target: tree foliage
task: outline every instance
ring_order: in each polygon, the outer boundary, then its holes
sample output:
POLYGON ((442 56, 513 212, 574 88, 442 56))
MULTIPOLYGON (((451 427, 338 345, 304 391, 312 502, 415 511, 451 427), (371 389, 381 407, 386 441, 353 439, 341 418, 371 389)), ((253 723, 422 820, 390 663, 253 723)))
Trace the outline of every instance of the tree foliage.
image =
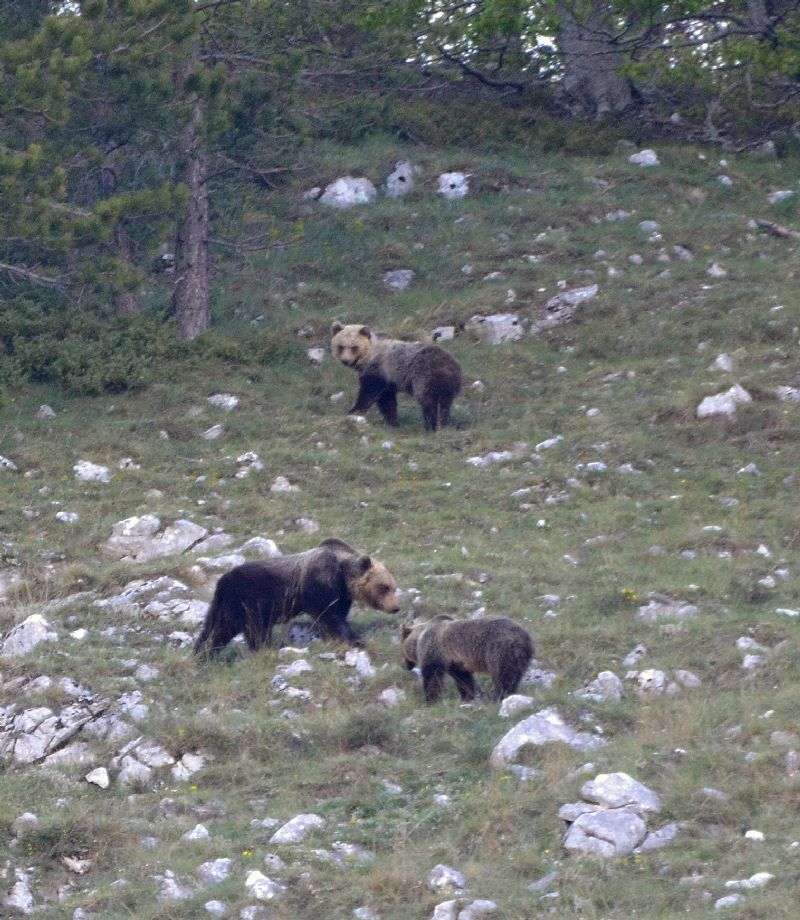
MULTIPOLYGON (((678 110, 709 139, 753 144, 767 136, 800 137, 800 0, 468 0, 7 0, 0 3, 0 303, 38 306, 44 317, 108 310, 135 315, 145 299, 159 316, 175 315, 178 332, 189 340, 210 325, 215 254, 274 244, 270 236, 240 238, 235 211, 243 196, 231 191, 251 182, 267 192, 298 166, 304 144, 320 136, 352 139, 382 123, 390 98, 465 79, 561 112, 593 118, 632 110, 656 119, 678 110)), ((5 322, 0 345, 9 356, 22 340, 5 322)))

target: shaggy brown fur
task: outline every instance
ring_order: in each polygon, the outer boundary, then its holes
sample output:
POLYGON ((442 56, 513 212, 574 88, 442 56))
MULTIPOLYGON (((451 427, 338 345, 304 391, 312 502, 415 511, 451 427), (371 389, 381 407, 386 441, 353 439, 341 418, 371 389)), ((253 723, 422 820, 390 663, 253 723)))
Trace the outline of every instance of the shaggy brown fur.
POLYGON ((462 376, 460 365, 454 357, 438 346, 415 342, 404 342, 376 334, 367 326, 334 322, 332 326, 331 352, 344 364, 356 370, 360 378, 359 394, 349 413, 365 413, 375 402, 387 425, 397 425, 397 391, 403 392, 416 398, 421 407, 426 430, 433 431, 449 422, 451 406, 461 388, 462 376))
POLYGON ((357 645, 361 644, 345 619, 353 602, 389 613, 399 611, 395 580, 384 564, 358 552, 344 542, 336 539, 326 539, 319 546, 301 553, 236 566, 220 578, 202 629, 194 645, 194 653, 202 657, 214 656, 242 631, 250 649, 256 650, 270 643, 272 626, 303 613, 311 615, 327 635, 357 645))
POLYGON ((468 620, 456 620, 448 616, 438 616, 431 621, 403 627, 401 635, 405 667, 410 670, 417 664, 421 670, 426 702, 435 702, 442 693, 445 672, 454 678, 461 700, 473 700, 477 692, 472 673, 488 673, 493 681, 496 698, 501 699, 515 692, 534 654, 533 640, 525 629, 510 619, 502 617, 491 617, 468 620))

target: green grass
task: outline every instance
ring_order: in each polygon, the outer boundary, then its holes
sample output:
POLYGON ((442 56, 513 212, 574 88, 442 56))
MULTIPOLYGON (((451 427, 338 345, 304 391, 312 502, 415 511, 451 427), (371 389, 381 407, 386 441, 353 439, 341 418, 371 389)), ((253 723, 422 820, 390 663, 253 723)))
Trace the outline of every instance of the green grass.
MULTIPOLYGON (((86 767, 8 769, 0 782, 0 832, 8 842, 16 816, 32 810, 40 822, 10 850, 12 865, 30 867, 37 901, 67 881, 72 886, 62 905, 50 898, 38 915, 48 920, 82 907, 95 918, 204 918, 206 899, 220 898, 233 916, 250 902, 242 881, 251 867, 280 878, 290 889, 270 918, 345 917, 366 904, 384 920, 428 918, 445 895, 429 892, 424 879, 438 861, 465 873, 472 896, 496 900, 502 918, 708 917, 727 880, 766 870, 777 876, 765 890, 747 892, 737 917, 790 917, 795 904, 797 785, 770 733, 796 730, 798 624, 775 609, 797 607, 798 404, 776 399, 777 385, 798 385, 797 244, 750 230, 749 218, 771 217, 794 226, 798 205, 766 203, 797 164, 731 157, 723 170, 714 151, 658 144, 661 168, 640 170, 609 144, 598 157, 541 150, 503 154, 372 141, 356 151, 324 145, 295 186, 247 203, 253 226, 272 225, 294 244, 220 265, 214 292, 217 330, 187 349, 168 350, 143 390, 86 399, 34 385, 5 393, 1 407, 0 454, 12 458, 21 472, 0 474, 0 569, 13 568, 23 577, 0 608, 0 633, 51 600, 90 590, 47 616, 62 637, 23 661, 2 661, 2 678, 67 675, 110 700, 137 688, 150 708, 143 732, 177 755, 201 749, 209 761, 192 783, 175 783, 166 771, 135 796, 115 783, 104 793, 82 781, 86 767), (351 669, 316 657, 334 645, 309 649, 313 671, 290 682, 311 692, 311 703, 289 703, 272 688, 279 646, 256 655, 241 653, 202 669, 162 638, 178 626, 92 606, 136 577, 172 574, 207 599, 214 581, 195 570, 190 556, 132 566, 109 561, 99 549, 116 521, 146 512, 226 530, 240 542, 262 533, 294 553, 334 534, 386 561, 402 587, 420 592, 407 613, 468 615, 481 606, 525 624, 535 638, 538 661, 559 675, 551 689, 529 688, 539 707, 557 704, 572 724, 602 727, 609 745, 591 756, 596 772, 626 770, 664 797, 663 819, 686 822, 677 843, 644 856, 598 863, 565 854, 558 807, 577 798, 584 777, 573 772, 590 756, 552 747, 525 756, 541 777, 527 783, 488 771, 488 755, 510 725, 492 704, 461 710, 452 686, 436 706, 425 707, 415 678, 401 667, 396 618, 355 611, 377 676, 355 687, 351 669), (449 348, 463 364, 466 384, 449 429, 428 437, 412 399, 401 400, 399 429, 386 429, 374 411, 362 430, 345 418, 358 379, 330 359, 314 368, 304 349, 325 344, 333 316, 415 339, 443 322, 460 328, 449 348), (561 283, 569 287, 597 282, 601 293, 566 326, 498 348, 477 344, 462 328, 472 313, 513 310, 530 323, 561 283), (304 189, 349 171, 380 180, 403 155, 426 169, 411 199, 334 213, 301 202, 304 189), (703 687, 653 699, 629 691, 622 703, 587 703, 572 695, 604 669, 624 675, 623 657, 640 641, 649 650, 639 666, 696 672, 703 687), (250 826, 254 818, 284 819, 314 811, 328 822, 302 849, 279 851, 288 868, 278 875, 263 867, 271 830, 250 826), (161 903, 153 876, 169 870, 188 883, 201 861, 232 856, 232 877, 182 903, 161 903), (645 624, 636 614, 652 590, 698 604, 698 617, 677 625, 645 624), (694 419, 698 401, 739 381, 755 398, 730 421, 694 419), (472 195, 459 203, 431 194, 437 172, 456 167, 475 173, 472 195), (371 864, 338 867, 310 853, 336 840, 357 844, 376 854, 371 864), (771 649, 763 669, 745 673, 735 641, 747 634, 771 649), (475 470, 466 459, 522 442, 529 445, 510 463, 475 470), (82 458, 116 469, 110 484, 77 482, 71 468, 82 458), (387 293, 380 277, 394 268, 414 268, 418 279, 406 293, 387 293), (526 885, 557 867, 559 900, 528 892, 526 885), (266 470, 237 480, 237 456, 258 451, 266 470), (241 407, 229 414, 210 407, 205 397, 219 391, 238 394, 241 407), (291 475, 302 491, 284 496, 268 489, 277 474, 291 475), (93 861, 85 877, 68 873, 60 859, 76 854, 93 861), (406 698, 393 710, 377 703, 388 686, 405 689, 406 698), (129 658, 158 668, 155 680, 138 682, 129 658), (189 844, 180 837, 202 820, 212 839, 189 844), (735 358, 731 376, 709 368, 723 350, 735 358), (637 224, 656 219, 663 240, 651 242, 637 224), (534 445, 558 434, 561 445, 534 458, 534 445), (318 536, 297 532, 300 516, 319 522, 318 536), (694 262, 678 262, 671 250, 678 244, 694 251, 694 262), (55 520, 58 509, 80 513, 74 526, 55 520), (226 428, 216 442, 200 437, 215 422, 226 428), (705 273, 714 260, 729 272, 720 280, 705 273), (763 844, 743 839, 749 827, 765 831, 763 844), (621 207, 634 213, 626 222, 604 219, 621 207), (35 417, 42 402, 56 409, 54 420, 35 417), (589 474, 580 464, 605 462, 607 471, 589 474), (116 470, 121 458, 133 457, 140 469, 116 470), (81 625, 91 632, 82 643, 67 634, 81 625), (724 803, 705 795, 704 786, 726 792, 724 803), (715 180, 723 171, 736 181, 731 190, 715 180), (152 851, 139 844, 148 835, 161 841, 152 851), (758 585, 777 569, 774 588, 758 585)), ((63 706, 64 692, 53 688, 34 698, 5 693, 1 704, 63 706)), ((93 741, 97 764, 108 764, 121 743, 93 741)))

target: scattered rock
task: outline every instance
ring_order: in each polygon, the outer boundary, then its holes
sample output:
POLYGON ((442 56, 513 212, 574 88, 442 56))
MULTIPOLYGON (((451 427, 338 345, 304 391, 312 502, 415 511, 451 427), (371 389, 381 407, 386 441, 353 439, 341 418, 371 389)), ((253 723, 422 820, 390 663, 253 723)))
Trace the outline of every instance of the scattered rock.
POLYGON ((694 618, 698 612, 698 608, 694 605, 686 603, 656 592, 649 592, 648 597, 648 604, 638 607, 638 617, 646 622, 652 623, 665 619, 672 619, 681 620, 694 618))
POLYGON ((337 179, 326 187, 319 200, 324 205, 339 209, 347 209, 357 205, 368 204, 375 200, 377 193, 373 184, 367 177, 356 178, 348 176, 337 179))
POLYGON ((756 873, 747 879, 725 881, 725 887, 729 889, 755 889, 765 887, 768 883, 774 879, 774 875, 765 871, 756 873))
POLYGON ((154 515, 147 514, 139 517, 133 517, 117 522, 112 528, 112 535, 103 546, 103 551, 108 555, 114 558, 134 557, 151 539, 161 526, 159 518, 154 515))
POLYGON ((551 707, 527 718, 519 723, 507 733, 494 748, 490 757, 490 766, 496 770, 503 769, 517 758, 521 750, 530 745, 536 746, 557 742, 563 743, 576 750, 592 750, 605 744, 604 740, 588 733, 577 731, 565 724, 556 710, 551 707))
POLYGON ((301 842, 314 830, 326 826, 326 820, 317 815, 313 814, 299 814, 279 828, 270 838, 270 842, 276 844, 292 844, 301 842))
POLYGON ((209 441, 218 439, 224 432, 224 426, 218 423, 212 426, 202 433, 201 437, 204 439, 209 441))
POLYGON ((565 849, 602 857, 618 857, 628 855, 645 840, 647 831, 645 821, 634 812, 627 810, 616 811, 588 812, 581 815, 569 826, 564 842, 565 849))
POLYGON ((148 786, 152 779, 153 771, 148 767, 140 762, 134 757, 128 755, 122 758, 120 772, 118 778, 119 783, 124 786, 139 788, 144 788, 148 786))
POLYGON ((531 334, 535 335, 563 324, 571 320, 579 308, 595 298, 599 291, 599 287, 596 283, 591 285, 561 292, 548 300, 545 305, 546 315, 532 324, 530 330, 531 334))
POLYGON ((349 649, 345 654, 345 664, 354 668, 360 677, 368 679, 374 677, 376 673, 375 667, 371 663, 368 653, 362 649, 349 649))
POLYGON ((410 269, 399 269, 386 272, 383 276, 383 283, 386 288, 393 291, 400 292, 407 290, 410 287, 416 276, 416 272, 410 269))
POLYGON ((752 402, 751 396, 740 384, 736 384, 725 392, 710 396, 703 399, 696 409, 696 418, 703 418, 715 415, 733 416, 740 404, 752 402))
POLYGON ((465 329, 474 333, 484 342, 492 345, 496 345, 521 339, 523 335, 523 328, 518 315, 513 313, 486 315, 474 315, 465 323, 465 329))
POLYGON ((438 190, 441 195, 450 200, 465 198, 469 191, 468 175, 460 172, 450 172, 441 174, 438 179, 438 190))
POLYGON ((681 825, 677 822, 671 822, 648 834, 644 841, 636 848, 635 852, 646 852, 664 847, 673 841, 681 829, 681 825))
POLYGON ((84 776, 86 781, 97 786, 102 789, 108 788, 110 783, 109 775, 107 769, 104 767, 99 767, 92 770, 84 776))
POLYGON ((715 901, 714 906, 715 910, 721 910, 738 905, 744 901, 743 895, 737 893, 737 894, 728 895, 720 898, 715 901))
POLYGON ((227 412, 229 412, 238 407, 240 400, 235 395, 223 393, 218 393, 212 395, 207 398, 207 402, 214 407, 222 409, 227 412))
POLYGON ((577 695, 585 699, 590 699, 596 701, 601 701, 610 700, 617 701, 621 700, 624 694, 623 684, 619 677, 611 671, 603 671, 598 674, 596 679, 592 681, 581 691, 577 695))
POLYGON ((452 868, 443 864, 437 864, 429 873, 427 877, 427 883, 429 888, 436 891, 449 890, 463 891, 466 886, 466 881, 463 874, 452 868))
POLYGON ((624 807, 629 807, 637 814, 644 817, 661 811, 662 805, 660 797, 646 786, 624 772, 607 774, 598 774, 595 779, 585 783, 581 790, 581 795, 586 801, 597 804, 604 808, 618 809, 624 807))
POLYGON ((176 901, 185 900, 191 897, 193 892, 187 887, 180 884, 179 883, 171 870, 166 870, 163 876, 155 876, 155 879, 161 883, 161 889, 158 896, 160 901, 176 901))
POLYGON ((521 712, 533 706, 535 701, 532 697, 520 694, 513 694, 504 698, 500 704, 499 715, 504 718, 508 718, 517 715, 521 712))
POLYGON ((279 900, 286 894, 286 886, 269 878, 256 869, 247 874, 245 885, 250 894, 258 900, 267 902, 279 900))
POLYGON ((233 868, 233 860, 224 857, 219 859, 213 859, 200 864, 197 868, 197 876, 204 885, 218 885, 222 882, 230 875, 233 868))
POLYGON ((86 460, 82 460, 73 466, 73 470, 75 473, 75 478, 82 481, 96 481, 104 483, 110 482, 113 474, 108 467, 96 464, 86 460))
POLYGON ((30 653, 42 641, 58 642, 58 635, 50 626, 47 620, 40 614, 32 614, 12 629, 4 641, 0 652, 0 656, 9 658, 16 657, 22 657, 30 653))
POLYGON ((30 874, 21 869, 17 868, 14 871, 14 883, 3 902, 4 905, 22 914, 27 915, 33 914, 35 909, 33 895, 29 886, 30 874))
POLYGON ((410 162, 406 160, 402 160, 395 163, 393 172, 386 178, 386 191, 387 197, 394 199, 400 198, 408 194, 414 188, 414 168, 410 162))
POLYGON ((270 491, 274 493, 285 493, 298 492, 300 491, 300 487, 293 483, 286 477, 282 475, 278 475, 275 479, 270 487, 270 491))
POLYGON ((632 154, 628 157, 628 161, 633 164, 646 167, 650 167, 660 165, 660 162, 655 151, 651 149, 645 149, 635 154, 632 154))
POLYGON ((171 769, 171 774, 176 780, 183 781, 187 781, 205 766, 205 761, 202 755, 194 753, 185 753, 178 762, 171 769))

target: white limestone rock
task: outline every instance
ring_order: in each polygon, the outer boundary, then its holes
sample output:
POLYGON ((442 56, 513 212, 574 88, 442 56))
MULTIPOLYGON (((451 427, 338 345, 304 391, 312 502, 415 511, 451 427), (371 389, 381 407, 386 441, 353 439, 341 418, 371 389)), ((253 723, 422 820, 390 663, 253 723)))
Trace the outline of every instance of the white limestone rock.
POLYGON ((73 470, 75 474, 75 478, 81 481, 95 481, 103 483, 110 483, 113 474, 110 468, 86 460, 82 460, 73 466, 73 470))
POLYGON ((600 805, 604 808, 617 809, 628 806, 643 817, 660 812, 662 808, 662 802, 659 796, 647 787, 624 772, 608 774, 599 774, 592 780, 584 784, 581 790, 581 795, 586 801, 600 805))
POLYGON ((258 870, 253 870, 247 874, 245 881, 245 886, 251 895, 260 901, 268 902, 280 900, 286 894, 286 886, 269 878, 258 870))
POLYGON ((408 160, 402 160, 395 163, 393 172, 386 178, 386 196, 393 199, 402 198, 414 189, 414 167, 408 160))
POLYGON ((727 391, 704 398, 698 406, 695 413, 697 418, 705 418, 717 415, 730 417, 734 415, 739 405, 752 402, 752 397, 740 384, 736 384, 727 391))
POLYGON ((517 715, 525 710, 533 707, 535 701, 532 697, 521 694, 513 694, 504 698, 500 704, 499 715, 504 718, 509 718, 517 715))
POLYGON ((497 345, 522 339, 524 331, 518 314, 512 313, 503 314, 481 315, 475 315, 470 318, 465 325, 465 329, 476 334, 480 340, 488 344, 497 345))
POLYGON ((368 179, 363 177, 357 178, 350 176, 343 176, 327 186, 319 199, 320 203, 338 209, 347 209, 357 205, 368 204, 375 200, 377 193, 373 183, 368 179))
POLYGON ((0 657, 22 657, 28 654, 41 642, 58 642, 58 635, 51 627, 47 620, 40 614, 32 614, 13 628, 3 642, 0 657))
POLYGON ((207 398, 207 402, 212 406, 223 410, 229 412, 238 407, 239 403, 239 398, 232 394, 222 393, 218 393, 212 395, 207 398))
POLYGON ((386 272, 383 276, 383 283, 386 288, 392 291, 401 292, 408 290, 416 277, 416 272, 411 269, 399 269, 386 272))
POLYGON ((628 161, 633 164, 645 167, 651 167, 659 165, 661 164, 655 151, 651 149, 644 149, 637 153, 632 154, 628 157, 628 161))
POLYGON ((202 863, 197 868, 195 872, 203 885, 210 886, 218 884, 225 880, 231 873, 233 866, 233 860, 229 858, 220 858, 202 863))
POLYGON ((186 752, 181 758, 171 769, 171 773, 174 779, 181 781, 187 781, 205 766, 205 761, 203 756, 199 754, 186 752))
POLYGON ((440 174, 438 181, 438 192, 444 197, 449 200, 456 200, 466 197, 469 192, 469 175, 459 172, 449 172, 440 174))
POLYGON ((577 695, 583 698, 598 701, 604 701, 609 700, 616 701, 620 701, 624 694, 623 684, 619 677, 611 671, 606 670, 598 673, 598 676, 592 681, 581 691, 577 695))
POLYGON ((578 817, 570 826, 565 837, 564 844, 566 849, 584 854, 608 858, 626 856, 642 843, 646 836, 647 830, 644 820, 633 811, 625 810, 588 812, 578 817))
POLYGON ((97 767, 86 774, 84 778, 87 782, 97 786, 101 789, 107 789, 110 784, 110 780, 108 772, 105 767, 97 767))
POLYGON ((428 873, 427 880, 428 887, 435 891, 454 890, 461 891, 465 889, 466 885, 465 877, 457 870, 444 864, 438 864, 428 873))
POLYGON ((302 842, 310 833, 325 826, 327 821, 314 813, 303 813, 296 816, 279 828, 270 838, 270 842, 276 844, 293 844, 302 842))
POLYGON ((523 748, 530 745, 537 746, 550 743, 563 743, 576 750, 592 750, 606 744, 604 740, 586 732, 576 731, 566 724, 554 708, 550 707, 525 719, 512 728, 497 744, 490 755, 490 765, 492 769, 499 770, 514 762, 523 748))
POLYGON ((103 551, 112 558, 119 559, 130 556, 135 556, 138 552, 159 530, 161 523, 158 517, 150 514, 132 517, 118 522, 112 527, 112 535, 103 546, 103 551))

